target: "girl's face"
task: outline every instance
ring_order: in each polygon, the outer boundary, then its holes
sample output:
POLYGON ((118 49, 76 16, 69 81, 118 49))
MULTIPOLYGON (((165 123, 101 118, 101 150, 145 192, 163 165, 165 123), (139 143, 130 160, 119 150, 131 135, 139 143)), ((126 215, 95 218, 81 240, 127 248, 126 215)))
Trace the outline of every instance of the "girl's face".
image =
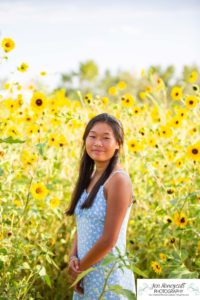
POLYGON ((85 143, 87 154, 95 161, 106 161, 111 159, 116 149, 119 149, 119 144, 116 140, 112 129, 107 123, 103 122, 97 122, 91 129, 88 134, 86 139, 86 143, 85 143))

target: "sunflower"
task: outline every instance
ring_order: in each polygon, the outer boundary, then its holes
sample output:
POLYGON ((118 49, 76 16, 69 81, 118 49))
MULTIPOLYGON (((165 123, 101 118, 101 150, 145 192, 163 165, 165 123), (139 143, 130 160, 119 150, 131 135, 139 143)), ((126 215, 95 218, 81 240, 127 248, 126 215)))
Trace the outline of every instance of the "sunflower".
POLYGON ((18 71, 22 72, 26 72, 29 66, 27 65, 29 64, 27 64, 23 62, 24 63, 20 63, 22 64, 17 68, 18 70, 18 71))
POLYGON ((50 203, 51 208, 57 208, 55 207, 59 206, 60 202, 60 199, 56 197, 52 197, 54 198, 51 198, 50 203))
POLYGON ((35 183, 31 185, 31 187, 30 191, 32 195, 35 199, 40 200, 44 199, 47 195, 48 193, 48 189, 41 183, 35 183))
POLYGON ((15 48, 15 43, 13 39, 11 38, 4 38, 1 43, 1 45, 3 49, 5 52, 9 52, 15 48))
POLYGON ((188 131, 189 134, 192 135, 199 133, 198 132, 198 125, 195 126, 194 124, 188 131))
POLYGON ((122 90, 125 89, 126 89, 126 83, 124 81, 120 81, 119 83, 118 81, 117 87, 122 90))
POLYGON ((156 122, 160 122, 160 117, 159 112, 157 107, 155 107, 151 110, 150 114, 153 122, 158 123, 156 122))
POLYGON ((60 135, 58 135, 57 138, 57 144, 59 147, 63 147, 67 145, 68 145, 68 143, 64 135, 62 134, 60 135))
POLYGON ((176 108, 176 113, 178 117, 182 119, 186 119, 188 111, 188 109, 184 108, 178 108, 177 110, 176 108))
POLYGON ((139 115, 141 114, 142 110, 139 106, 134 106, 132 110, 134 116, 139 115))
POLYGON ((110 87, 108 90, 108 94, 112 96, 116 95, 117 91, 117 88, 114 86, 110 87))
POLYGON ((6 99, 3 103, 3 104, 11 113, 16 111, 20 106, 18 102, 19 101, 14 100, 10 98, 6 99))
POLYGON ((127 107, 127 108, 132 107, 134 103, 134 99, 132 95, 130 94, 126 94, 122 96, 121 99, 122 106, 127 107))
POLYGON ((48 145, 53 146, 57 146, 57 134, 51 133, 48 138, 48 145))
POLYGON ((165 223, 171 224, 172 222, 172 218, 171 217, 166 215, 164 219, 165 223))
POLYGON ((183 228, 187 225, 188 221, 184 213, 182 211, 181 213, 177 212, 174 214, 173 220, 174 218, 174 222, 178 227, 183 228))
POLYGON ((138 95, 140 99, 145 100, 147 97, 147 93, 143 91, 140 91, 138 95))
POLYGON ((22 94, 18 94, 17 97, 16 101, 20 107, 21 106, 25 103, 24 102, 23 95, 22 94))
POLYGON ((46 76, 47 73, 45 71, 41 71, 40 74, 42 76, 46 76))
POLYGON ((159 77, 156 81, 157 86, 156 87, 156 91, 159 91, 165 87, 163 80, 160 78, 159 77))
POLYGON ((87 104, 91 104, 91 103, 93 99, 93 95, 90 93, 89 93, 85 95, 84 100, 87 104))
POLYGON ((158 133, 161 137, 165 138, 169 138, 171 137, 173 133, 170 127, 168 126, 160 126, 158 133))
POLYGON ((35 124, 30 124, 32 125, 27 126, 25 130, 28 135, 34 135, 40 133, 40 129, 39 125, 35 124))
POLYGON ((176 160, 175 163, 176 167, 178 168, 182 167, 183 163, 183 159, 181 158, 180 158, 176 160))
POLYGON ((200 142, 198 142, 188 147, 187 152, 187 157, 195 161, 200 161, 200 142))
POLYGON ((151 264, 151 266, 154 271, 155 272, 159 274, 162 272, 162 269, 160 265, 157 261, 153 261, 151 264))
POLYGON ((155 147, 156 143, 156 139, 155 138, 152 134, 150 135, 146 138, 146 142, 149 147, 155 147))
POLYGON ((164 261, 168 260, 167 259, 166 255, 163 253, 159 253, 160 258, 164 261))
POLYGON ((199 100, 196 96, 190 95, 191 96, 187 96, 185 99, 186 108, 191 109, 195 107, 196 107, 197 103, 198 105, 199 100))
POLYGON ((198 92, 199 92, 199 86, 195 84, 195 85, 192 86, 193 91, 198 92))
POLYGON ((143 145, 135 139, 130 139, 132 140, 129 140, 127 144, 128 144, 128 148, 130 152, 138 152, 142 150, 143 149, 143 145))
POLYGON ((195 83, 197 81, 198 77, 198 72, 195 70, 193 70, 189 75, 187 79, 188 82, 191 83, 195 83))
POLYGON ((9 82, 5 82, 3 86, 4 89, 7 90, 11 87, 9 82))
POLYGON ((14 138, 20 137, 20 133, 17 128, 17 127, 13 125, 13 126, 8 127, 7 132, 6 130, 6 135, 9 137, 10 136, 14 138))
POLYGON ((109 98, 107 97, 102 97, 101 100, 104 105, 107 105, 109 102, 109 98))
POLYGON ((18 207, 22 207, 22 204, 20 200, 16 199, 13 201, 16 206, 18 207))
POLYGON ((152 93, 153 89, 151 86, 147 86, 146 85, 145 90, 147 93, 152 93))
POLYGON ((23 150, 23 152, 22 152, 20 157, 22 164, 23 162, 24 167, 31 166, 38 160, 38 156, 34 153, 29 153, 31 152, 27 150, 23 150))
POLYGON ((34 92, 32 97, 31 100, 31 106, 34 111, 37 112, 43 111, 46 106, 46 98, 44 94, 40 92, 34 92))
POLYGON ((182 97, 182 88, 178 86, 174 86, 171 90, 170 95, 173 100, 180 100, 182 97))
POLYGON ((33 116, 26 114, 23 119, 23 120, 25 124, 29 124, 36 120, 33 116))
POLYGON ((181 127, 182 123, 182 121, 180 117, 176 116, 170 120, 169 125, 175 128, 181 127))

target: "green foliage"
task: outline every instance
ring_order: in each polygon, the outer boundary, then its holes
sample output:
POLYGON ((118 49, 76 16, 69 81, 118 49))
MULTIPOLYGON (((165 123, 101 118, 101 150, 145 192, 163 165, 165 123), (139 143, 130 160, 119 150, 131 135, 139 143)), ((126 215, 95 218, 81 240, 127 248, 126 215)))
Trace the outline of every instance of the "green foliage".
POLYGON ((99 72, 98 70, 98 66, 96 64, 93 60, 89 60, 84 63, 80 63, 79 70, 79 75, 81 80, 92 81, 96 78, 99 72))

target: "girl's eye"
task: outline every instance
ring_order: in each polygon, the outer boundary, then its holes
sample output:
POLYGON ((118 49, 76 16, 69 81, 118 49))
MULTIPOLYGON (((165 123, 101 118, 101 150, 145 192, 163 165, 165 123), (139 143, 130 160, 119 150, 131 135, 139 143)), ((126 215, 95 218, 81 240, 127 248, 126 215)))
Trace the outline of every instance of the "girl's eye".
POLYGON ((88 136, 91 138, 96 138, 93 136, 88 136))
POLYGON ((108 139, 109 140, 111 138, 105 138, 103 139, 108 139))

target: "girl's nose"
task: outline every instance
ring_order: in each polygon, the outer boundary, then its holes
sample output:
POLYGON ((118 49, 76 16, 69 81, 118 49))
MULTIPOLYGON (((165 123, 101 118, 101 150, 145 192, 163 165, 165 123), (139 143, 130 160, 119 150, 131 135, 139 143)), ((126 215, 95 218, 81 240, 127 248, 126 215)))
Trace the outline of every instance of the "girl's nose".
POLYGON ((94 144, 95 145, 102 146, 102 142, 100 140, 96 140, 94 144))

